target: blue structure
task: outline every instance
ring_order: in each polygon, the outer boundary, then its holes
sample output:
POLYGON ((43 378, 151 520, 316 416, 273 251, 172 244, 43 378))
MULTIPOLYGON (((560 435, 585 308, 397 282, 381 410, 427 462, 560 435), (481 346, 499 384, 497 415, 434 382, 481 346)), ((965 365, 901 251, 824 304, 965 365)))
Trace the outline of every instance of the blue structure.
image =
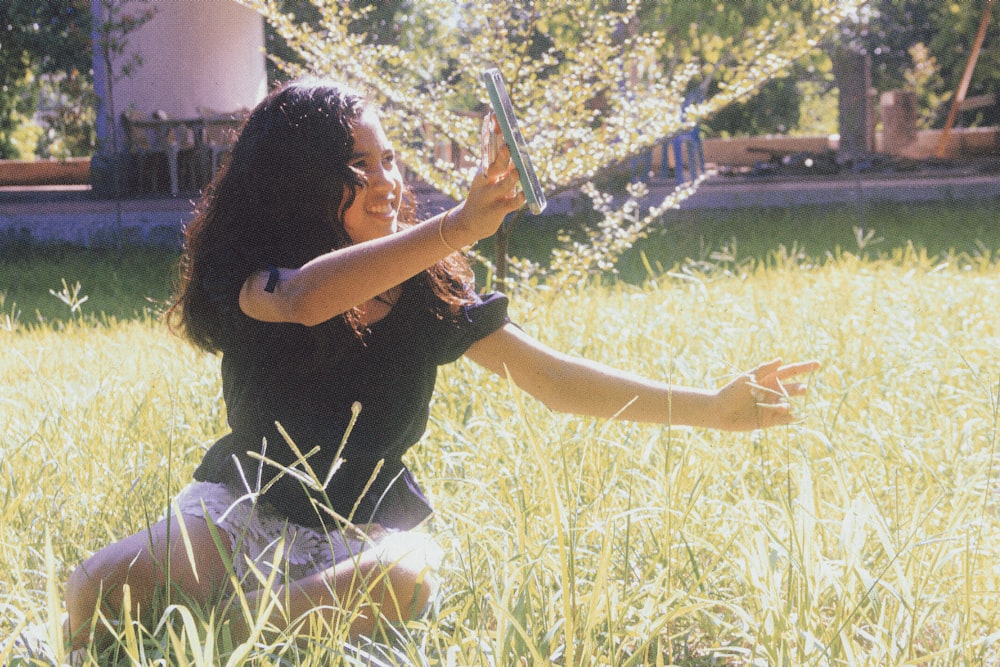
MULTIPOLYGON (((705 172, 705 162, 699 127, 696 123, 691 129, 674 137, 671 142, 674 154, 676 178, 678 185, 694 180, 705 172), (685 169, 690 176, 685 180, 685 169)), ((685 101, 682 107, 681 117, 682 123, 686 118, 686 110, 692 100, 689 96, 685 101)), ((663 165, 666 165, 666 145, 664 145, 663 165)))
MULTIPOLYGON (((700 134, 700 129, 697 124, 689 130, 675 136, 667 142, 661 143, 660 177, 666 179, 669 175, 669 153, 673 151, 676 181, 678 185, 695 180, 705 172, 705 163, 704 152, 700 134)), ((651 148, 631 160, 632 182, 644 181, 652 172, 652 158, 654 149, 651 148)), ((686 118, 686 108, 700 96, 696 96, 686 98, 682 106, 681 117, 682 123, 686 118)))

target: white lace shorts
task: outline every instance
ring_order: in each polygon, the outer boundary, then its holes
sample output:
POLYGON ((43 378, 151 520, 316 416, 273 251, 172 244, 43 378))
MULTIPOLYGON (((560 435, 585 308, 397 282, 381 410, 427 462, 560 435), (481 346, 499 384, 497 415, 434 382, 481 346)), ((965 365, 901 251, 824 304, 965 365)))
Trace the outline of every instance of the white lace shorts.
POLYGON ((277 568, 278 581, 293 581, 330 568, 365 551, 374 549, 388 564, 404 556, 418 551, 423 557, 429 570, 437 571, 443 552, 429 535, 418 530, 393 531, 376 524, 365 524, 328 534, 322 531, 294 523, 276 513, 266 502, 259 501, 251 494, 237 496, 225 483, 191 482, 176 497, 173 513, 210 520, 227 536, 232 553, 235 573, 246 589, 258 588, 260 576, 266 578, 277 568))

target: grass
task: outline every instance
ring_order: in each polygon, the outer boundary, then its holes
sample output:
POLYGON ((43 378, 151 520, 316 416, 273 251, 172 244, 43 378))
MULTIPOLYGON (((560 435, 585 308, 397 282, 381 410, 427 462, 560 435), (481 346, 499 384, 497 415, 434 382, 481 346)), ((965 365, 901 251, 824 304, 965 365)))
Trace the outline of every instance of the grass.
MULTIPOLYGON (((839 248, 852 251, 865 258, 877 258, 900 250, 909 245, 924 249, 929 256, 943 256, 952 253, 976 254, 1000 237, 993 206, 972 202, 939 202, 907 204, 877 203, 779 209, 687 210, 668 212, 663 225, 656 227, 623 256, 617 267, 620 279, 639 285, 649 278, 651 264, 653 274, 661 274, 681 264, 704 260, 713 263, 731 256, 763 262, 784 247, 822 262, 839 248)), ((545 264, 561 229, 572 229, 579 224, 579 219, 560 216, 525 217, 511 238, 509 254, 545 264)), ((493 258, 493 249, 488 240, 478 244, 482 255, 493 258)))
MULTIPOLYGON (((800 407, 801 423, 761 433, 734 434, 558 416, 465 361, 443 369, 426 439, 408 458, 437 505, 432 531, 445 548, 444 588, 435 614, 413 626, 399 649, 439 665, 591 664, 610 665, 987 665, 1000 662, 1000 568, 1000 459, 1000 323, 995 312, 1000 245, 993 209, 951 205, 871 208, 860 232, 855 211, 795 210, 683 215, 639 245, 622 263, 622 280, 579 286, 557 295, 528 290, 512 302, 512 315, 527 331, 559 349, 676 382, 710 387, 770 356, 824 361, 800 407)), ((34 256, 35 280, 7 290, 5 311, 18 323, 0 331, 5 350, 0 362, 0 638, 24 622, 44 623, 59 619, 62 582, 76 563, 101 545, 141 528, 159 515, 211 442, 225 430, 216 360, 172 337, 144 308, 146 295, 161 299, 170 283, 170 257, 133 260, 149 281, 112 279, 115 264, 68 249, 53 262, 34 256), (122 291, 112 318, 95 310, 106 284, 130 285, 133 297, 122 291), (75 312, 47 290, 61 291, 63 279, 89 297, 75 312), (46 312, 44 324, 25 313, 46 312)), ((201 612, 177 608, 172 629, 122 645, 138 664, 222 664, 233 654, 201 612)), ((313 630, 317 645, 302 652, 284 638, 264 641, 240 664, 351 664, 337 655, 338 629, 313 630)), ((10 648, 0 639, 0 664, 10 648)))
POLYGON ((109 249, 85 249, 68 245, 30 246, 0 246, 0 324, 12 324, 15 317, 22 325, 51 323, 55 326, 79 315, 86 314, 89 321, 103 320, 109 323, 150 317, 161 310, 170 295, 176 271, 177 253, 169 250, 149 248, 129 248, 120 253, 109 249), (77 313, 70 312, 65 301, 54 295, 68 290, 70 298, 76 284, 80 285, 78 298, 88 297, 77 313))

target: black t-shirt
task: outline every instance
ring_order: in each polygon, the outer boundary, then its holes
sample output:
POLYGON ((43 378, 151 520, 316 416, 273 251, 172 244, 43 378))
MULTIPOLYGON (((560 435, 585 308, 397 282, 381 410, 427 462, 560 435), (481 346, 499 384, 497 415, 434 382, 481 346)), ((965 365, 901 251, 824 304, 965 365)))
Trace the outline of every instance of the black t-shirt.
POLYGON ((247 317, 238 306, 238 293, 247 273, 220 270, 206 280, 227 335, 219 341, 223 351, 222 370, 223 390, 231 431, 212 446, 193 475, 199 481, 224 482, 237 489, 266 490, 261 497, 294 522, 313 527, 332 522, 329 514, 313 506, 312 500, 357 523, 376 522, 391 528, 406 529, 414 526, 431 514, 430 504, 402 460, 402 456, 425 432, 438 366, 458 359, 475 342, 506 324, 508 299, 499 292, 476 298, 456 316, 450 315, 419 276, 405 283, 401 296, 386 317, 372 324, 360 341, 339 317, 317 326, 266 323, 247 317), (246 454, 252 450, 277 463, 301 471, 306 469, 275 423, 287 433, 321 484, 330 477, 324 492, 310 487, 300 479, 246 454), (362 406, 352 428, 352 404, 362 406), (330 474, 342 444, 339 466, 330 474))

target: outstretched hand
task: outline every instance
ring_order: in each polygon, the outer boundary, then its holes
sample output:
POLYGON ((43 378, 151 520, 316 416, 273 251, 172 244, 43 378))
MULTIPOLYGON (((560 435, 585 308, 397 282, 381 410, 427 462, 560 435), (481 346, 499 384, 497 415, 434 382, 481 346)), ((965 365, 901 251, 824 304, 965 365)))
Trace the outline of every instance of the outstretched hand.
POLYGON ((820 366, 819 361, 809 361, 783 365, 780 358, 760 365, 748 373, 741 375, 718 390, 715 397, 718 406, 719 428, 736 431, 750 430, 792 423, 796 418, 789 399, 806 394, 806 386, 802 383, 786 381, 794 377, 817 370, 820 366))

